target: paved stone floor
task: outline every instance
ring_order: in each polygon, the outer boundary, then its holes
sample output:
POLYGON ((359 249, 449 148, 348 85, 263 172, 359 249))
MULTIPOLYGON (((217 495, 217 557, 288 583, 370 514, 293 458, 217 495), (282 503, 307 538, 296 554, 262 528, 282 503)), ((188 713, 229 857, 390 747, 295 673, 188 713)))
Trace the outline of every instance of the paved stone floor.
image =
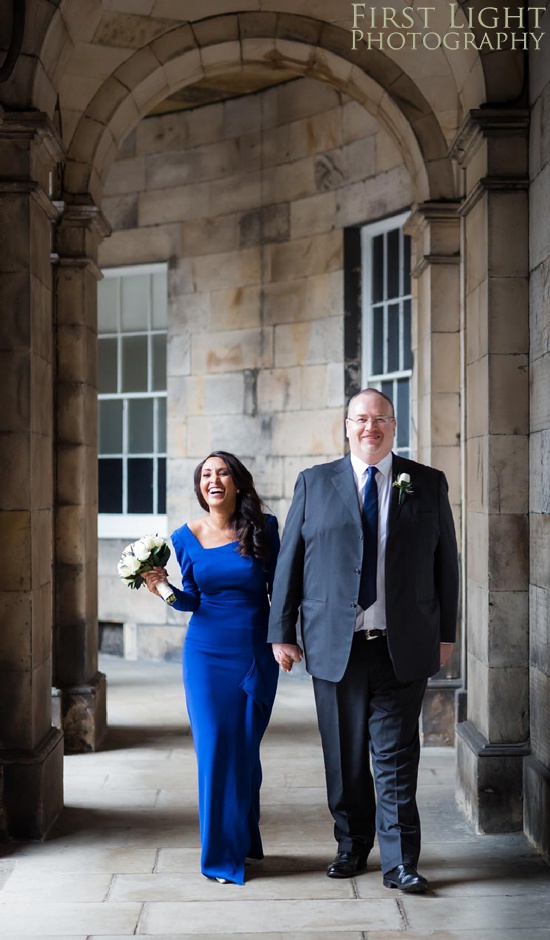
POLYGON ((382 887, 377 853, 367 873, 353 880, 328 880, 323 870, 334 853, 331 821, 326 808, 321 754, 309 679, 282 678, 274 715, 264 746, 263 831, 266 859, 251 871, 246 886, 219 885, 200 876, 194 757, 177 664, 133 664, 105 656, 101 666, 108 673, 110 730, 106 748, 100 753, 66 758, 65 810, 53 836, 43 844, 0 844, 0 934, 1 940, 59 938, 74 940, 125 940, 136 935, 157 940, 181 940, 228 935, 249 940, 315 940, 398 940, 550 940, 550 871, 521 835, 478 837, 469 828, 454 802, 454 752, 444 749, 426 749, 422 757, 419 796, 425 830, 421 869, 432 882, 429 895, 408 897, 382 887))

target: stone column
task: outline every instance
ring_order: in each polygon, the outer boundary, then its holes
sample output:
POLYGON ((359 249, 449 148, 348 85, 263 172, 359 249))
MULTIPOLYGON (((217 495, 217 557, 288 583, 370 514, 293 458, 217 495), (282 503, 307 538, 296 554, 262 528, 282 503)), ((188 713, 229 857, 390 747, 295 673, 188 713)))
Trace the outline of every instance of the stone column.
POLYGON ((458 726, 457 746, 459 798, 473 823, 481 832, 502 832, 522 828, 522 761, 528 750, 528 477, 528 112, 510 109, 481 109, 470 113, 453 146, 453 155, 464 170, 466 198, 463 207, 465 352, 464 377, 466 392, 465 448, 466 481, 464 499, 466 526, 467 719, 458 726))
POLYGON ((106 732, 106 677, 98 671, 97 584, 98 539, 97 534, 97 281, 102 276, 97 266, 98 243, 110 229, 96 205, 83 203, 63 205, 56 240, 55 300, 55 336, 56 352, 55 405, 56 421, 54 601, 54 708, 57 720, 65 734, 65 753, 97 750, 106 732))
MULTIPOLYGON (((414 310, 412 336, 414 366, 412 386, 413 444, 414 454, 419 461, 444 471, 449 484, 449 494, 460 544, 461 521, 460 386, 461 341, 460 330, 460 219, 458 213, 458 202, 427 202, 414 207, 404 228, 412 240, 414 310)), ((424 702, 422 719, 423 741, 424 745, 453 745, 455 741, 455 694, 460 685, 461 644, 459 635, 452 661, 446 670, 430 680, 424 702)))
POLYGON ((47 116, 38 112, 0 112, 0 365, 0 501, 0 837, 39 839, 45 836, 63 807, 63 738, 51 721, 52 627, 53 462, 52 351, 52 295, 50 253, 52 222, 58 214, 49 197, 51 173, 63 154, 61 143, 47 116))

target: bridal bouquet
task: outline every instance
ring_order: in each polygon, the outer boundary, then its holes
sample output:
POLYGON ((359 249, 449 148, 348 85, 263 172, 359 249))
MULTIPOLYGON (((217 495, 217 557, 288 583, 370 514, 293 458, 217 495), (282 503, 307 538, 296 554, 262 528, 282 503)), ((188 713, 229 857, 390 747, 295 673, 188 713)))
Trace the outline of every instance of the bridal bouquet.
MULTIPOLYGON (((139 589, 141 585, 145 583, 141 576, 143 572, 151 571, 155 566, 164 567, 170 556, 170 550, 165 540, 157 535, 147 535, 128 545, 123 551, 122 556, 117 566, 120 579, 133 589, 139 589)), ((159 593, 167 604, 171 605, 177 600, 170 585, 166 582, 159 582, 156 586, 159 593)))

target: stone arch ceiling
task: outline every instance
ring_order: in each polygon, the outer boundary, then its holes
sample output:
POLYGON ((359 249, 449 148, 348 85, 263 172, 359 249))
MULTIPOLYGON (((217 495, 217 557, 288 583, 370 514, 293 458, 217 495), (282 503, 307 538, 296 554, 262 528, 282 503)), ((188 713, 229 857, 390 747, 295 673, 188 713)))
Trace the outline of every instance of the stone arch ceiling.
MULTIPOLYGON (((484 69, 490 59, 472 51, 460 53, 403 49, 393 54, 365 48, 351 52, 351 5, 345 0, 111 0, 63 0, 56 5, 49 0, 34 0, 18 81, 32 75, 32 105, 52 114, 59 105, 65 143, 70 146, 76 191, 83 189, 82 174, 77 182, 77 164, 90 159, 91 145, 96 144, 93 188, 101 189, 101 177, 121 140, 153 104, 183 85, 199 81, 206 75, 219 75, 261 62, 280 74, 281 68, 327 80, 374 111, 409 157, 409 168, 416 179, 419 198, 438 198, 454 194, 450 167, 444 168, 447 147, 468 108, 479 106, 490 94, 485 92, 484 69), (428 184, 420 185, 419 151, 427 168, 428 184), (104 125, 101 134, 94 123, 104 125)), ((513 61, 504 98, 522 82, 521 69, 513 61)), ((393 7, 413 6, 404 0, 392 0, 393 7)), ((447 16, 445 4, 436 6, 437 16, 447 16)), ((445 32, 445 21, 433 26, 445 32)))
MULTIPOLYGON (((415 125, 411 125, 390 94, 359 68, 328 50, 289 40, 250 38, 220 42, 198 47, 190 30, 186 25, 170 34, 171 48, 176 44, 178 53, 151 72, 150 50, 141 50, 125 63, 103 84, 80 121, 69 149, 69 158, 64 184, 69 193, 90 191, 96 199, 100 198, 102 182, 123 139, 155 103, 176 88, 201 80, 206 75, 225 75, 259 63, 271 62, 273 67, 329 82, 368 108, 389 131, 402 152, 420 199, 428 198, 435 187, 437 196, 454 195, 452 171, 440 129, 425 103, 405 83, 402 93, 410 95, 406 103, 412 108, 415 125), (420 150, 418 136, 425 137, 425 153, 420 150), (90 169, 90 156, 94 153, 94 165, 90 169), (433 187, 429 185, 430 172, 434 178, 433 187)), ((155 53, 161 54, 158 44, 155 53)))
MULTIPOLYGON (((51 99, 59 92, 62 76, 71 72, 79 79, 80 93, 85 93, 85 85, 91 101, 93 81, 103 78, 135 50, 179 24, 230 13, 234 11, 267 14, 281 21, 289 13, 345 29, 348 36, 351 23, 351 4, 346 0, 101 0, 27 0, 28 8, 24 52, 18 75, 18 85, 27 87, 27 106, 31 106, 31 88, 34 69, 34 98, 40 97, 42 110, 51 111, 51 99)), ((500 74, 495 82, 494 56, 480 55, 471 50, 459 55, 439 50, 420 55, 405 49, 396 53, 389 51, 385 56, 407 70, 429 100, 436 76, 440 96, 443 85, 447 84, 447 96, 451 95, 451 80, 463 110, 479 106, 480 102, 514 97, 501 88, 503 80, 510 84, 516 80, 520 66, 507 59, 507 79, 500 74)), ((436 4, 437 28, 444 32, 447 3, 436 4)), ((399 10, 405 7, 414 9, 416 0, 392 0, 392 6, 399 10)), ((460 6, 483 6, 486 0, 456 0, 460 6)), ((381 1, 373 0, 373 5, 380 7, 381 1)))
MULTIPOLYGON (((346 0, 101 0, 27 0, 29 10, 24 53, 37 61, 33 96, 41 98, 40 108, 51 113, 53 97, 60 91, 63 77, 73 76, 79 88, 72 83, 72 98, 93 97, 94 79, 96 86, 135 51, 184 22, 194 25, 197 21, 233 13, 261 14, 272 36, 285 31, 287 15, 295 15, 326 27, 339 26, 346 34, 346 53, 351 51, 351 3, 346 0)), ((471 50, 459 55, 441 50, 425 53, 404 49, 396 52, 389 50, 381 56, 407 72, 429 101, 434 94, 434 78, 437 78, 439 101, 445 84, 447 102, 453 94, 452 111, 458 103, 462 111, 477 106, 485 99, 483 69, 484 57, 471 50)), ((434 27, 444 33, 447 4, 435 4, 434 27)), ((406 7, 414 10, 415 0, 392 0, 392 6, 398 11, 406 7)), ((19 78, 24 81, 29 71, 28 63, 22 63, 19 78)), ((483 4, 486 0, 456 0, 461 5, 483 4)), ((373 6, 382 6, 380 0, 373 0, 373 6)), ((434 101, 434 111, 442 108, 434 101)), ((80 110, 85 102, 80 100, 80 110)))

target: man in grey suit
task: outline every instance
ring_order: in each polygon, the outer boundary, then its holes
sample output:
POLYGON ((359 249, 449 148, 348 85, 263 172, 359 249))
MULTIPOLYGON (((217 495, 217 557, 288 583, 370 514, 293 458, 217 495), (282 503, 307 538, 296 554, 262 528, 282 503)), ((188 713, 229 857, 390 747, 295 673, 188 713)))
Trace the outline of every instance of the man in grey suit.
POLYGON ((391 400, 372 388, 359 392, 349 404, 346 428, 351 454, 341 459, 300 473, 284 531, 275 577, 268 635, 276 659, 287 672, 303 657, 295 629, 299 615, 307 670, 312 676, 324 757, 329 805, 339 852, 326 871, 333 878, 351 877, 365 870, 370 849, 378 835, 384 886, 414 893, 425 893, 429 883, 417 870, 420 847, 420 825, 416 796, 420 749, 418 723, 427 679, 449 662, 455 637, 458 600, 458 565, 455 532, 444 473, 391 453, 397 427, 391 400))

